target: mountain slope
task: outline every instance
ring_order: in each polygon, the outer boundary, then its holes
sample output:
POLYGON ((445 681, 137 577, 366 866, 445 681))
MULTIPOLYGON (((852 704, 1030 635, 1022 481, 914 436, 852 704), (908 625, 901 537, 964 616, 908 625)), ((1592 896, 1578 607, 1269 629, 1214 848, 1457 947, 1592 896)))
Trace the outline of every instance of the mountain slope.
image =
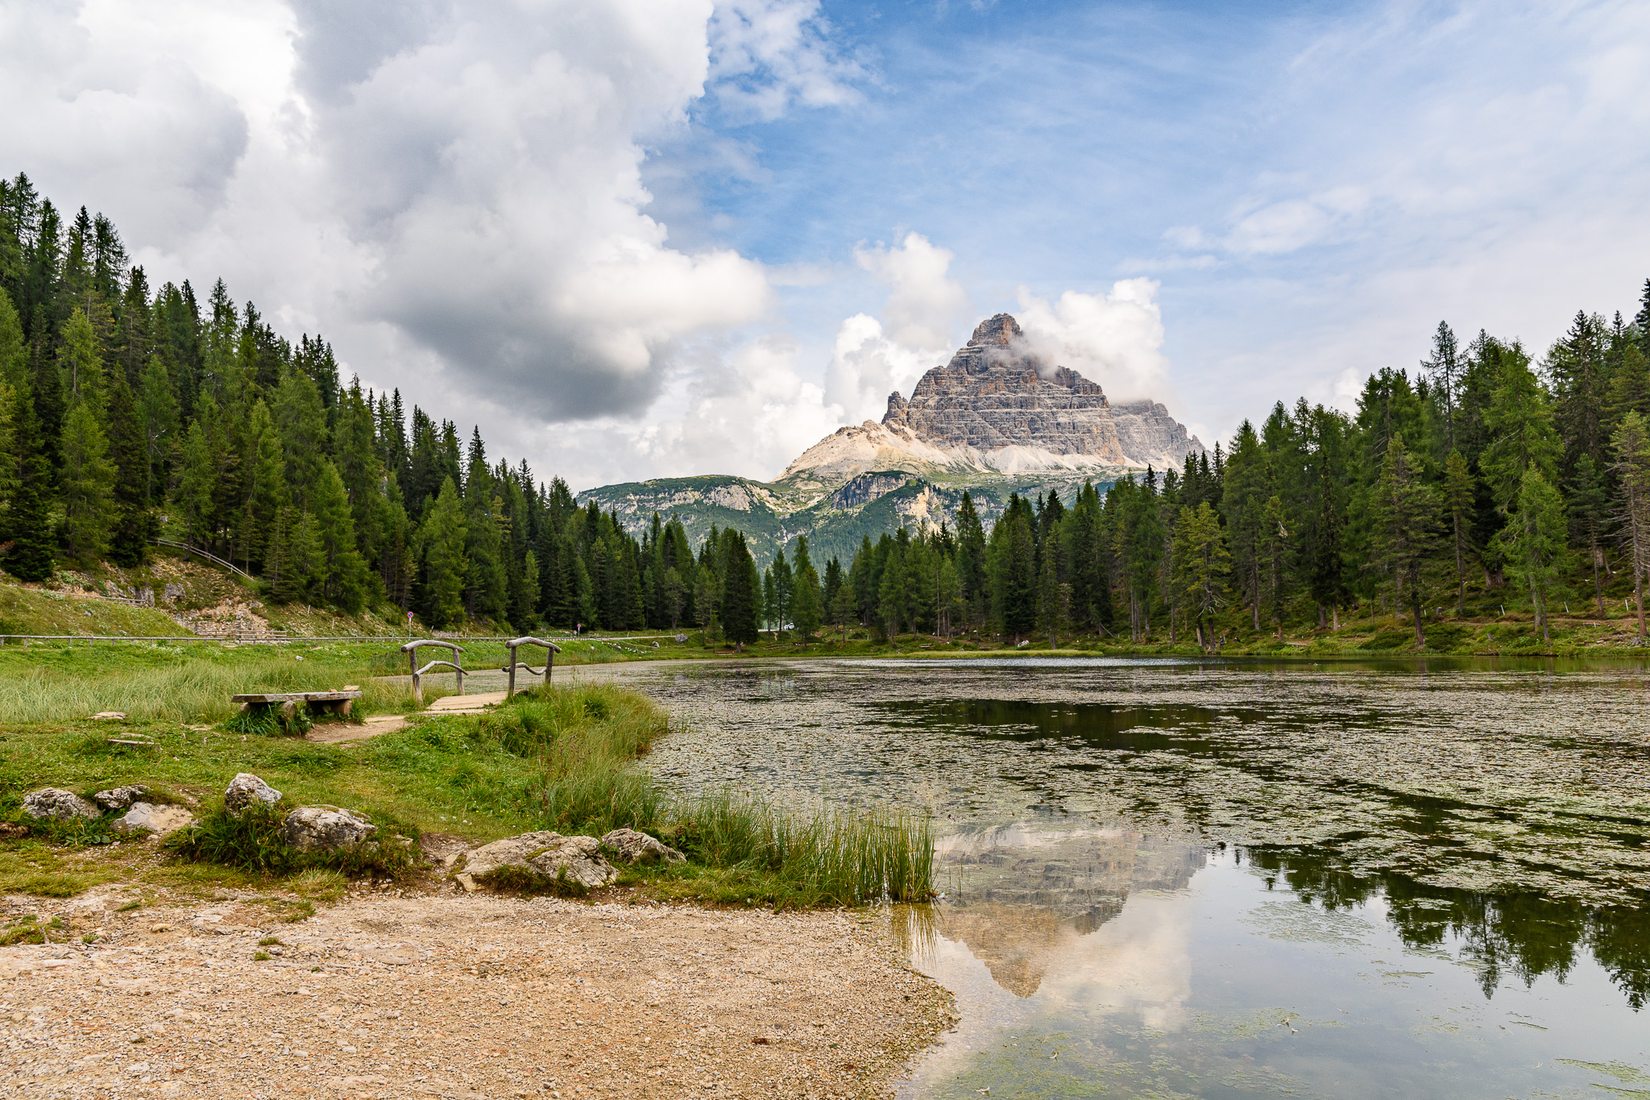
POLYGON ((949 362, 927 371, 908 398, 892 393, 884 419, 844 427, 805 450, 773 484, 721 475, 608 485, 579 494, 581 502, 595 500, 634 529, 646 524, 654 512, 679 515, 692 539, 702 537, 712 524, 742 530, 763 562, 803 534, 809 537, 816 559, 850 555, 861 538, 904 526, 919 529, 952 518, 966 489, 987 522, 1001 511, 1011 493, 1071 496, 1088 480, 1103 488, 1148 467, 1177 467, 1204 447, 1159 404, 1147 401, 1113 405, 1098 384, 1067 368, 1048 364, 1029 350, 1015 318, 1002 313, 982 322, 949 362))

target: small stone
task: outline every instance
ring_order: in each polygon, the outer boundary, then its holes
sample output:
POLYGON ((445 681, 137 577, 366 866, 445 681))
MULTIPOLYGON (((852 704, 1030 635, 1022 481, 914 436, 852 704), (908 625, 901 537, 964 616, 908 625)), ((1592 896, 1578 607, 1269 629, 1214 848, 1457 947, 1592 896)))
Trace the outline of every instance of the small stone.
POLYGON ((684 854, 647 834, 630 828, 620 828, 611 831, 600 838, 600 846, 603 852, 611 856, 615 861, 628 864, 649 863, 676 863, 685 861, 684 854))
POLYGON ((30 792, 23 797, 22 808, 25 814, 36 819, 66 821, 78 818, 94 819, 101 815, 94 804, 70 791, 56 788, 44 788, 30 792))
POLYGON ((376 827, 364 817, 351 811, 332 807, 310 806, 297 809, 288 814, 283 823, 283 836, 288 843, 300 849, 311 851, 332 851, 358 844, 370 838, 376 831, 376 827))
POLYGON ((158 805, 141 801, 133 804, 125 815, 114 823, 114 831, 124 834, 152 834, 158 837, 163 837, 193 824, 195 819, 191 813, 182 807, 170 805, 158 805))
POLYGON ((146 800, 150 794, 149 788, 142 785, 128 785, 95 792, 92 800, 105 811, 127 810, 136 803, 146 800))
POLYGON ((124 721, 127 716, 124 712, 114 711, 99 712, 91 716, 92 720, 99 721, 124 721))
POLYGON ((224 801, 226 810, 232 813, 239 814, 256 804, 271 805, 278 803, 281 797, 281 792, 273 788, 260 778, 249 773, 240 773, 235 776, 225 791, 224 801))

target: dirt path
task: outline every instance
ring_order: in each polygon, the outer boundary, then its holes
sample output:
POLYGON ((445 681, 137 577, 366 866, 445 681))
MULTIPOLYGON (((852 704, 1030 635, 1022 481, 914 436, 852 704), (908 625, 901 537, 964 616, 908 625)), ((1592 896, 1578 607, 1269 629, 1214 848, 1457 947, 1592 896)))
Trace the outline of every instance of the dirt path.
POLYGON ((831 913, 792 914, 467 896, 370 897, 346 901, 300 924, 280 924, 268 908, 244 901, 190 908, 117 911, 129 896, 113 887, 70 902, 68 944, 0 948, 0 1071, 8 1097, 835 1097, 886 1095, 909 1053, 924 1046, 950 1018, 947 994, 900 963, 883 916, 831 913), (102 937, 88 947, 80 938, 101 929, 102 937))
MULTIPOLYGON (((364 741, 383 734, 405 728, 414 715, 386 714, 370 716, 358 723, 323 723, 312 728, 305 736, 310 742, 337 744, 364 741)), ((421 713, 435 715, 478 713, 503 701, 507 694, 502 691, 443 697, 438 699, 421 713)))

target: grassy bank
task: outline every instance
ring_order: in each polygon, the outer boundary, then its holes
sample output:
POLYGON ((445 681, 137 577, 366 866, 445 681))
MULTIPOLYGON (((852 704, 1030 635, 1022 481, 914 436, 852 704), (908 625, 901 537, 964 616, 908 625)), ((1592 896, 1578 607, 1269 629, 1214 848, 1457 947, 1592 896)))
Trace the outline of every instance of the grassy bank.
MULTIPOLYGON (((407 687, 371 677, 401 670, 400 659, 383 643, 224 648, 212 645, 33 646, 0 648, 0 819, 19 823, 21 795, 40 786, 58 786, 84 793, 129 783, 146 783, 162 799, 196 805, 223 834, 190 850, 223 868, 184 873, 173 861, 155 858, 153 845, 114 844, 106 825, 45 831, 0 845, 0 892, 76 892, 111 878, 134 875, 158 882, 268 882, 268 873, 303 869, 278 851, 260 851, 273 831, 209 818, 231 776, 252 771, 282 791, 290 804, 333 804, 362 811, 389 834, 445 833, 477 843, 534 829, 597 834, 625 825, 654 833, 688 854, 688 863, 626 873, 626 881, 652 896, 785 906, 810 906, 925 897, 929 891, 932 842, 925 822, 825 812, 790 814, 748 797, 674 798, 637 763, 666 728, 665 714, 639 695, 611 686, 577 685, 524 694, 481 715, 420 716, 408 727, 356 745, 335 745, 233 732, 226 726, 235 692, 363 685, 365 710, 408 710, 407 687), (125 723, 93 722, 91 713, 124 711, 125 723)), ((478 645, 465 655, 503 659, 478 645)))

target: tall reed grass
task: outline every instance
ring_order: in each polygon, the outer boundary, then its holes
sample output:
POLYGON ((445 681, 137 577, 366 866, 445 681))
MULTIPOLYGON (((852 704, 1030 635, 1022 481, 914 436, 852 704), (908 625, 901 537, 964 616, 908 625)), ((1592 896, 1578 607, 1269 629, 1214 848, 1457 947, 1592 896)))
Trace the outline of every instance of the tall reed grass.
POLYGON ((781 809, 754 795, 726 792, 672 799, 635 762, 665 730, 664 715, 640 696, 605 685, 530 692, 476 721, 478 734, 536 762, 541 774, 533 793, 544 828, 598 834, 621 826, 664 835, 698 864, 761 877, 769 893, 776 888, 802 903, 854 905, 880 901, 923 901, 933 894, 933 836, 929 820, 911 815, 822 809, 806 812, 781 809))

